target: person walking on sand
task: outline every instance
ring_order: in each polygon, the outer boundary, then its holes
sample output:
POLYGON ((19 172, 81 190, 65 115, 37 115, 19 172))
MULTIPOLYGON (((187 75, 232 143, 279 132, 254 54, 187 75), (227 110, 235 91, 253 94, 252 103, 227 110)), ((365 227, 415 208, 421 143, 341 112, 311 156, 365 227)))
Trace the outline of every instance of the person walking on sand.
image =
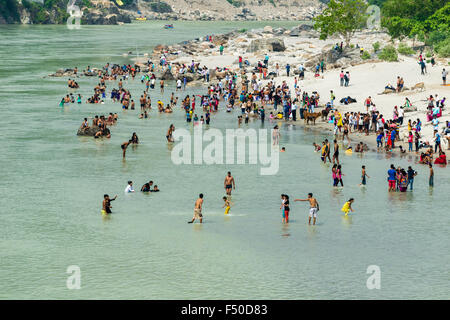
POLYGON ((310 207, 308 223, 310 226, 311 222, 311 218, 313 218, 313 225, 315 225, 317 216, 317 212, 319 211, 319 204, 316 198, 314 198, 312 193, 308 193, 308 198, 306 199, 295 199, 294 202, 299 201, 307 201, 310 203, 310 207))
POLYGON ((445 87, 446 83, 446 79, 448 72, 444 67, 442 73, 442 78, 443 84, 445 87))
POLYGON ((203 216, 202 213, 203 197, 203 193, 199 194, 199 198, 196 201, 194 207, 194 215, 191 221, 188 221, 188 223, 192 223, 197 219, 199 219, 199 222, 202 223, 203 216))
POLYGON ((228 196, 231 196, 231 192, 232 188, 235 189, 235 183, 233 175, 232 177, 230 172, 229 170, 225 178, 224 183, 224 187, 228 196))

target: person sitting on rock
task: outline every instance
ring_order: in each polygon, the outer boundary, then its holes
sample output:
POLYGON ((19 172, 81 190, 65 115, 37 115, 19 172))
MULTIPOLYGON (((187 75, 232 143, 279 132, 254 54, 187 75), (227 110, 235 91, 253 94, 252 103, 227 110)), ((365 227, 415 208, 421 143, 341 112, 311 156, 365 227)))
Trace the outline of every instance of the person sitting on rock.
POLYGON ((84 120, 80 128, 83 132, 90 128, 87 118, 84 118, 84 120))

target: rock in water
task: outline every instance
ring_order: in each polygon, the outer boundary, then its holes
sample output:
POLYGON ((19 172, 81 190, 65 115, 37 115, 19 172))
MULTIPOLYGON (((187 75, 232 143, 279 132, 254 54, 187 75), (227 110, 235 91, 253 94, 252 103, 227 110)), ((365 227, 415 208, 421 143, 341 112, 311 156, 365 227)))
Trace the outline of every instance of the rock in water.
MULTIPOLYGON (((77 135, 80 136, 95 136, 96 133, 100 130, 98 126, 94 126, 96 127, 91 127, 87 129, 83 130, 82 129, 78 129, 77 135)), ((110 134, 110 131, 107 127, 105 130, 106 135, 110 134)))
POLYGON ((167 69, 161 76, 161 79, 164 80, 175 80, 175 78, 171 72, 171 71, 167 69))

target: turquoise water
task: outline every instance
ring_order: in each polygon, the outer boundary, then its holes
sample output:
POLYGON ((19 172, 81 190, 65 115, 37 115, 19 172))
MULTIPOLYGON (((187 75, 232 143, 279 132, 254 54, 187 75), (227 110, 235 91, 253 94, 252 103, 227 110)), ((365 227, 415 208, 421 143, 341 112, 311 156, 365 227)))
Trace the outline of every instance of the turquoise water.
MULTIPOLYGON (((435 189, 427 186, 428 170, 408 156, 385 159, 385 155, 374 153, 342 157, 345 188, 332 189, 330 165, 323 165, 311 145, 312 141, 320 142, 326 135, 291 126, 281 126, 281 143, 288 151, 280 154, 280 170, 276 176, 260 176, 258 165, 173 165, 165 138, 169 124, 190 130, 180 109, 168 115, 152 111, 148 120, 138 120, 138 111, 122 111, 119 104, 90 105, 84 104, 58 108, 59 99, 67 93, 66 79, 42 78, 58 68, 100 66, 107 62, 129 62, 121 53, 131 51, 150 52, 152 46, 240 28, 262 27, 268 23, 177 22, 174 30, 161 30, 162 21, 119 26, 84 26, 79 30, 69 30, 62 26, 0 26, 0 99, 1 116, 0 227, 0 299, 363 299, 450 298, 448 200, 450 176, 448 168, 435 167, 435 189), (117 112, 120 118, 109 141, 76 137, 76 131, 84 117, 117 112), (391 194, 387 192, 386 172, 390 163, 404 167, 411 165, 418 171, 414 192, 391 194), (230 216, 223 216, 223 180, 228 169, 232 171, 237 184, 230 216), (305 196, 313 191, 321 206, 317 226, 307 226, 308 205, 291 199, 305 196), (127 180, 134 180, 136 189, 150 179, 163 190, 157 194, 123 194, 127 180), (196 196, 201 192, 205 193, 204 224, 188 225, 196 196), (67 268, 75 264, 81 269, 81 290, 70 290, 66 288, 67 268), (287 227, 281 224, 280 193, 289 193, 291 200, 291 223, 287 227), (379 265, 381 272, 381 290, 367 290, 368 265, 379 265), (100 214, 103 193, 118 194, 111 217, 103 219, 100 214), (120 145, 136 131, 142 143, 136 148, 128 148, 127 161, 122 161, 120 145), (346 219, 341 215, 340 208, 349 197, 355 197, 355 213, 346 219), (364 164, 370 177, 366 188, 359 188, 360 167, 364 164)), ((212 118, 211 128, 237 128, 237 111, 230 115, 222 110, 212 118)), ((80 92, 85 99, 90 95, 96 79, 80 78, 80 92)), ((139 80, 125 82, 135 98, 144 89, 139 80)), ((159 92, 151 92, 153 104, 160 98, 159 92)), ((173 84, 168 84, 165 101, 174 89, 173 84)), ((250 122, 249 128, 261 128, 260 122, 250 122)), ((202 89, 193 89, 189 93, 202 93, 202 89)), ((275 125, 266 122, 265 129, 275 125)))

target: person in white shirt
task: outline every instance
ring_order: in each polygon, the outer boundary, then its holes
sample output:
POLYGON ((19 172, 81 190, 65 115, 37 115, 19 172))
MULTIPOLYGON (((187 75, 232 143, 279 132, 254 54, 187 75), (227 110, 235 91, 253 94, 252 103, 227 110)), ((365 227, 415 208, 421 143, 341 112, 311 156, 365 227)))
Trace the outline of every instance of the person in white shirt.
POLYGON ((445 67, 442 72, 442 75, 443 85, 446 85, 446 79, 448 72, 449 71, 446 71, 445 67))
POLYGON ((179 80, 178 78, 177 83, 176 91, 181 90, 182 86, 182 83, 180 79, 179 80))
POLYGON ((134 188, 133 187, 133 183, 132 181, 128 181, 128 184, 125 190, 125 193, 130 193, 135 192, 134 188))

